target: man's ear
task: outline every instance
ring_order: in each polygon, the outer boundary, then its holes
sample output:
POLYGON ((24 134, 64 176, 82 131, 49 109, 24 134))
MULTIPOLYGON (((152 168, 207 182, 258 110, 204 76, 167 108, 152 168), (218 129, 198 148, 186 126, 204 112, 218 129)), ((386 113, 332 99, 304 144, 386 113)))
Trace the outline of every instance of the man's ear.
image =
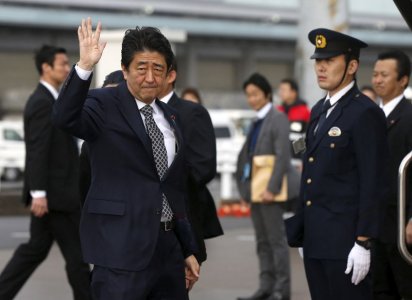
POLYGON ((52 66, 45 62, 43 64, 42 62, 41 68, 42 70, 42 74, 46 74, 47 73, 51 70, 52 70, 52 66))
POLYGON ((127 80, 127 74, 128 72, 125 66, 122 64, 121 67, 123 74, 124 80, 127 80))
POLYGON ((174 83, 177 77, 177 72, 175 70, 171 70, 167 75, 167 83, 170 84, 174 83))
POLYGON ((408 86, 409 78, 409 77, 405 75, 400 79, 400 83, 403 88, 406 88, 408 86))
POLYGON ((356 73, 359 67, 359 64, 358 60, 354 59, 352 59, 349 63, 348 70, 348 74, 352 75, 356 73))

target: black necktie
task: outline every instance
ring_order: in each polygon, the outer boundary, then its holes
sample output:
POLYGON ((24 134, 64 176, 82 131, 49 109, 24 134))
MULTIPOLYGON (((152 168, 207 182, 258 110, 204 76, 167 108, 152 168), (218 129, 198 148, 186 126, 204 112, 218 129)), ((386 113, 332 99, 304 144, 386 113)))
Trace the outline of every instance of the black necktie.
MULTIPOLYGON (((151 140, 152 145, 152 149, 155 161, 157 171, 160 178, 162 180, 168 168, 168 161, 166 148, 164 142, 164 138, 163 134, 156 124, 153 118, 153 109, 150 105, 146 105, 140 109, 145 118, 146 129, 149 136, 151 140)), ((161 221, 170 221, 173 217, 173 213, 167 200, 165 195, 162 194, 163 201, 162 206, 162 212, 161 221)))
POLYGON ((326 119, 329 108, 331 108, 331 104, 328 98, 323 104, 322 111, 320 115, 319 120, 315 129, 315 136, 318 131, 319 133, 319 131, 323 125, 326 119))

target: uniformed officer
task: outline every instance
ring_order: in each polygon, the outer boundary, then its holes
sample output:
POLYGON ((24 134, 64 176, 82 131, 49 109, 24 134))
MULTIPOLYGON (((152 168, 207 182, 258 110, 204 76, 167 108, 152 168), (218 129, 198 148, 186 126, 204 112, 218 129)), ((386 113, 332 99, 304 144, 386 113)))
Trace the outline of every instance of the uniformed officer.
POLYGON ((315 59, 315 70, 319 87, 326 91, 327 95, 314 106, 307 132, 300 197, 301 203, 298 213, 287 221, 288 242, 292 246, 303 246, 305 270, 311 295, 313 300, 336 300, 340 299, 363 300, 372 299, 372 290, 369 276, 371 239, 376 238, 378 233, 378 223, 384 184, 383 177, 387 152, 385 117, 379 107, 360 92, 356 84, 356 73, 358 69, 360 49, 368 45, 353 37, 334 31, 320 28, 309 32, 309 41, 316 46, 311 59, 315 59))

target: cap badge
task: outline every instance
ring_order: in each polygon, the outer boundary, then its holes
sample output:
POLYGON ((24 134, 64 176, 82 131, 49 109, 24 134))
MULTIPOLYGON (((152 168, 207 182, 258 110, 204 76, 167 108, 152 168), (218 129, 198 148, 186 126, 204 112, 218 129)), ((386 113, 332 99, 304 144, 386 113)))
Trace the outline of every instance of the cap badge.
POLYGON ((327 42, 325 36, 321 35, 317 35, 316 38, 316 48, 325 48, 327 46, 327 42))

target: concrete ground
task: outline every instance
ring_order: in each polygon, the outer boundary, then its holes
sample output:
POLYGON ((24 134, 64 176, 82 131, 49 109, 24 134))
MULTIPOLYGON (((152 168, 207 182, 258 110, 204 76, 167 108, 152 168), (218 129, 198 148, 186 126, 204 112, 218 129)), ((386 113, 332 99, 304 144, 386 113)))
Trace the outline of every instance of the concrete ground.
MULTIPOLYGON (((249 218, 234 218, 229 217, 221 219, 225 230, 224 236, 207 241, 208 260, 202 267, 200 280, 191 292, 191 300, 233 300, 237 297, 250 295, 256 290, 258 282, 258 273, 254 242, 253 229, 249 218)), ((54 246, 45 262, 38 268, 17 296, 15 300, 73 300, 64 270, 64 262, 58 248, 54 246)), ((17 217, 9 216, 0 217, 1 238, 0 246, 0 269, 2 269, 11 256, 16 246, 27 239, 28 217, 24 216, 17 217)), ((292 295, 292 300, 303 300, 310 299, 305 278, 302 261, 296 249, 291 249, 292 295)))

